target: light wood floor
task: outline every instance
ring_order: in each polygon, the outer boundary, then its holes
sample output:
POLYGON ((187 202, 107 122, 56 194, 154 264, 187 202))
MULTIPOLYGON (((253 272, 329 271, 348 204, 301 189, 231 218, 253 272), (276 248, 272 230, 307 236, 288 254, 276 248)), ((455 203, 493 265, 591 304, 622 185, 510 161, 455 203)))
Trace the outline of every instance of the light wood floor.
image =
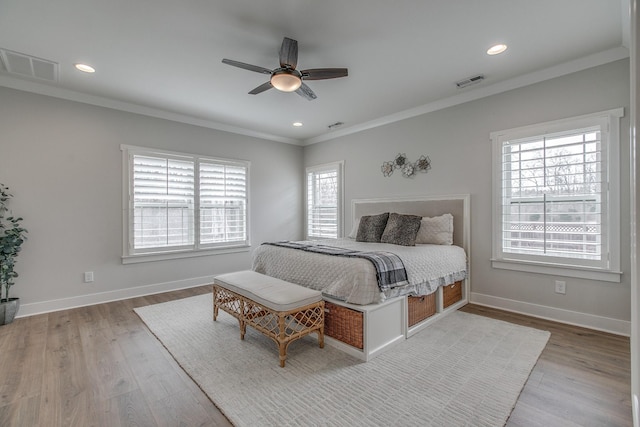
MULTIPOLYGON (((38 427, 143 426, 227 426, 231 425, 197 386, 182 370, 132 310, 137 307, 210 292, 210 287, 196 288, 18 319, 11 324, 0 327, 0 426, 38 427)), ((551 331, 551 338, 529 379, 508 422, 507 426, 631 426, 629 339, 471 305, 467 305, 465 311, 551 331)))
POLYGON ((630 356, 630 346, 628 338, 483 307, 475 305, 466 305, 462 311, 486 316, 551 332, 551 336, 527 382, 506 426, 538 426, 542 427, 559 426, 565 427, 582 426, 632 426, 630 356))

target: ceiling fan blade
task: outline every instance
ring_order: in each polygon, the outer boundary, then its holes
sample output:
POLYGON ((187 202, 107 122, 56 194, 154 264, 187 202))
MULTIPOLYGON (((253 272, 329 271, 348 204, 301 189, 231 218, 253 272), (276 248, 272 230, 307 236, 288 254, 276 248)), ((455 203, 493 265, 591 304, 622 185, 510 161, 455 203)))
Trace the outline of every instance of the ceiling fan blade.
POLYGON ((301 86, 295 91, 296 93, 310 101, 316 99, 317 95, 303 82, 301 86))
POLYGON ((254 95, 261 93, 273 87, 270 82, 267 82, 255 88, 249 92, 247 93, 254 95))
POLYGON ((281 67, 295 69, 297 65, 298 51, 298 41, 285 37, 282 43, 279 56, 280 64, 281 67))
POLYGON ((266 68, 249 64, 243 63, 241 62, 228 59, 223 59, 222 62, 226 64, 247 70, 269 75, 273 72, 272 71, 266 68))
POLYGON ((330 79, 348 76, 348 68, 320 68, 316 69, 301 70, 302 78, 306 80, 315 80, 330 79))

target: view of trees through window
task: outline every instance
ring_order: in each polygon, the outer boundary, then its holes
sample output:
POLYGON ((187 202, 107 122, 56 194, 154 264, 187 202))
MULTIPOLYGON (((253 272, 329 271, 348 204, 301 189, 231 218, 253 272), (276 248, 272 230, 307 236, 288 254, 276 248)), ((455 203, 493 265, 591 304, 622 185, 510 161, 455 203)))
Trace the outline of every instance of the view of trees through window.
POLYGON ((509 141, 502 146, 503 212, 503 226, 502 235, 504 252, 599 260, 601 256, 602 216, 602 160, 600 132, 599 126, 556 135, 509 141))

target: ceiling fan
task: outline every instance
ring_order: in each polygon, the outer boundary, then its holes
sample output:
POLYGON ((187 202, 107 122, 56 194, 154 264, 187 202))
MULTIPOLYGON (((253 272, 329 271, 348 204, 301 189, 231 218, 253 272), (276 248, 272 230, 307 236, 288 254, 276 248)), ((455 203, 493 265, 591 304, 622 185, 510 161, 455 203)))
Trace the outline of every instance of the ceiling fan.
POLYGON ((322 68, 302 70, 297 70, 298 44, 296 40, 285 37, 282 43, 279 55, 280 67, 272 70, 262 67, 244 63, 228 59, 222 59, 223 63, 248 70, 264 74, 270 75, 270 80, 250 91, 249 94, 255 95, 272 88, 285 92, 295 92, 308 100, 312 100, 317 98, 316 94, 302 80, 320 80, 344 77, 348 75, 348 68, 322 68))

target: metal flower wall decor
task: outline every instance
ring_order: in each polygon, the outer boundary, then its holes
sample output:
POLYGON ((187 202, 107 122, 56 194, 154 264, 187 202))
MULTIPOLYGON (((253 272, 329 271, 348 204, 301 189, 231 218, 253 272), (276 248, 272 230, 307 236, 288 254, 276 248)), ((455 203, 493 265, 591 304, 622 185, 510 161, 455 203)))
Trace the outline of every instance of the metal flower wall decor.
POLYGON ((381 167, 382 174, 386 177, 391 176, 396 169, 400 169, 403 176, 407 178, 413 177, 418 172, 426 173, 431 167, 431 162, 428 156, 423 155, 415 162, 409 162, 405 153, 399 153, 393 161, 384 161, 381 167))

